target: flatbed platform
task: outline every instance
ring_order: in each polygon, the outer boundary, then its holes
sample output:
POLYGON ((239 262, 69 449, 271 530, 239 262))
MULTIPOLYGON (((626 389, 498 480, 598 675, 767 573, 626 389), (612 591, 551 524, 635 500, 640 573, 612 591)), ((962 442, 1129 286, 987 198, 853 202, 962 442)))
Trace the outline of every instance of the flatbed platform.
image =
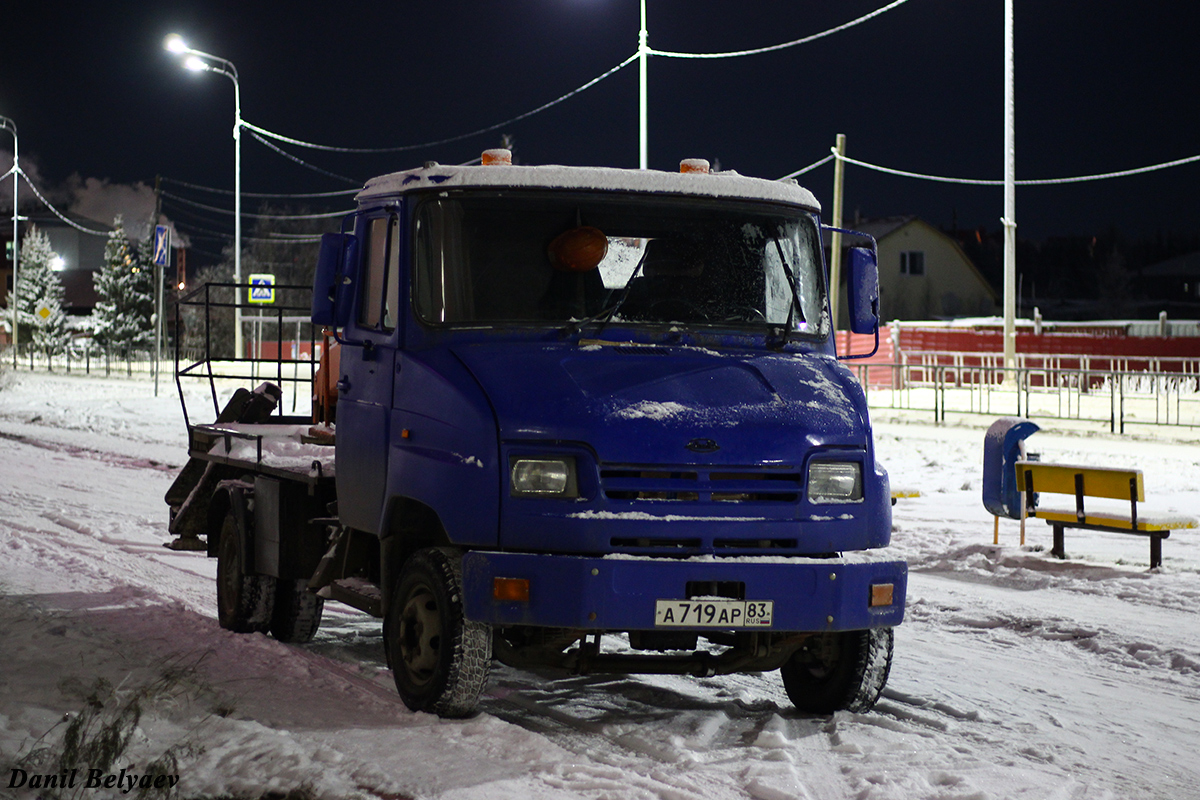
POLYGON ((314 442, 311 423, 288 420, 277 423, 240 423, 232 422, 189 426, 189 456, 199 460, 250 469, 257 473, 287 480, 314 483, 335 477, 335 461, 331 435, 314 442))

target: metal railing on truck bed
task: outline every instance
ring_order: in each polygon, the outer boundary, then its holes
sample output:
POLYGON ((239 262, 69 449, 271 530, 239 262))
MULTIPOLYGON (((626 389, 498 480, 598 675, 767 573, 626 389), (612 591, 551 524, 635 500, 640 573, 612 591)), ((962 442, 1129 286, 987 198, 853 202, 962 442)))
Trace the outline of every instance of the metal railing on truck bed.
MULTIPOLYGON (((183 379, 207 380, 212 406, 212 419, 218 418, 223 404, 220 398, 240 387, 252 389, 259 381, 272 381, 283 393, 274 414, 281 421, 311 419, 312 388, 323 351, 322 332, 310 323, 310 305, 234 301, 234 289, 246 291, 248 287, 230 283, 207 283, 179 299, 176 304, 175 376, 185 420, 190 430, 193 426, 183 379), (240 308, 244 334, 242 353, 235 351, 234 318, 240 308)), ((310 286, 276 285, 275 297, 308 297, 312 291, 310 286)))

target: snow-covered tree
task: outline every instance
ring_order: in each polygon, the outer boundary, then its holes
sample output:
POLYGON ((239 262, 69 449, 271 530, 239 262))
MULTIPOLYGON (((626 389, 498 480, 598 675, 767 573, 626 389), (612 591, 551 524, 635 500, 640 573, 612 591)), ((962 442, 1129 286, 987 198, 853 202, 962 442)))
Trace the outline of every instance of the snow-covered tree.
MULTIPOLYGON (((69 340, 69 334, 66 328, 66 316, 63 306, 65 290, 54 266, 58 256, 51 247, 49 239, 37 226, 31 226, 21 243, 17 288, 19 296, 16 300, 18 315, 18 342, 31 342, 40 350, 56 354, 64 350, 69 340)), ((13 308, 14 298, 11 290, 7 297, 8 308, 13 308)))
POLYGON ((93 311, 92 320, 95 340, 101 345, 125 350, 148 346, 153 340, 152 316, 154 311, 152 266, 143 261, 125 233, 121 217, 117 217, 105 248, 103 268, 94 276, 94 285, 100 300, 93 311))

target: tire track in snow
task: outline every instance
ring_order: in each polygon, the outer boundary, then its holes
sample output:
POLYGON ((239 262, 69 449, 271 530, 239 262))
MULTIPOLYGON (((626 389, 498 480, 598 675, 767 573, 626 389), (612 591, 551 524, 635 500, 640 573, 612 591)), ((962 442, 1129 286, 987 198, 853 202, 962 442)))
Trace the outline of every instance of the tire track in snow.
MULTIPOLYGON (((637 789, 661 798, 728 798, 838 800, 847 796, 837 758, 823 732, 825 718, 804 716, 790 709, 781 713, 769 680, 759 675, 733 675, 701 680, 671 676, 602 675, 562 677, 550 684, 540 675, 502 667, 494 673, 493 684, 482 706, 488 713, 542 735, 560 747, 624 772, 626 790, 617 796, 629 796, 629 772, 638 774, 637 789), (751 693, 755 700, 741 699, 751 693)), ((586 769, 546 780, 558 789, 619 792, 617 785, 608 785, 603 770, 586 769)))
POLYGON ((135 469, 151 469, 175 474, 181 469, 180 465, 168 464, 151 459, 131 457, 75 445, 53 442, 28 436, 0 431, 0 438, 49 451, 103 462, 107 464, 135 469))

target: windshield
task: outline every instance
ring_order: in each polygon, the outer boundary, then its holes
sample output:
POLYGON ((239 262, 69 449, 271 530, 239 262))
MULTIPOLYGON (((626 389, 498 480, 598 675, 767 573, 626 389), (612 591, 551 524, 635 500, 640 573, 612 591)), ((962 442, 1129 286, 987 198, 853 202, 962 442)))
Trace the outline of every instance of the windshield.
POLYGON ((435 324, 536 323, 563 326, 600 320, 607 324, 673 324, 779 330, 823 337, 826 327, 818 232, 813 217, 803 210, 741 201, 556 192, 511 192, 488 194, 454 194, 427 198, 416 214, 415 304, 422 319, 435 324))

